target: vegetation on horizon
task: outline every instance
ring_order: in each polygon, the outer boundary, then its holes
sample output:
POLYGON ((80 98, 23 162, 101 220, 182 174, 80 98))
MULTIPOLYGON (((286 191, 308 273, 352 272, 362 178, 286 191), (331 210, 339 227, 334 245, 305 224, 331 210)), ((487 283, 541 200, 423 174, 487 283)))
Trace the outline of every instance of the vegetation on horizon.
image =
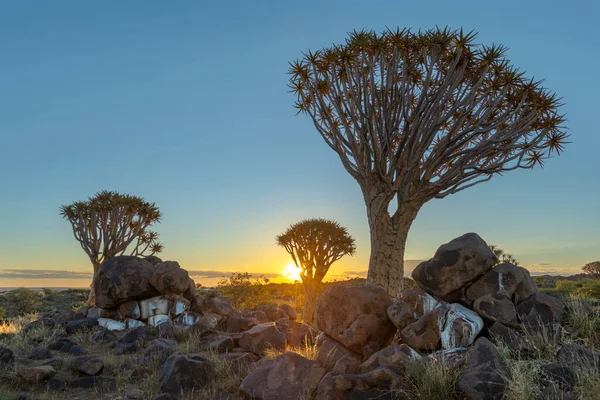
POLYGON ((584 272, 593 276, 598 280, 600 280, 600 261, 595 261, 585 265, 582 269, 584 272))
POLYGON ((377 33, 373 31, 353 31, 344 44, 305 53, 302 58, 290 64, 290 87, 296 98, 295 106, 299 113, 308 114, 325 142, 338 154, 344 167, 360 186, 366 203, 371 239, 368 281, 384 288, 393 296, 398 296, 402 288, 404 251, 408 232, 421 207, 432 199, 440 199, 509 171, 542 165, 545 159, 562 151, 568 136, 563 125, 565 118, 559 111, 560 99, 553 93, 514 67, 505 56, 506 49, 499 45, 488 46, 476 44, 476 33, 437 28, 416 32, 406 29, 377 33))

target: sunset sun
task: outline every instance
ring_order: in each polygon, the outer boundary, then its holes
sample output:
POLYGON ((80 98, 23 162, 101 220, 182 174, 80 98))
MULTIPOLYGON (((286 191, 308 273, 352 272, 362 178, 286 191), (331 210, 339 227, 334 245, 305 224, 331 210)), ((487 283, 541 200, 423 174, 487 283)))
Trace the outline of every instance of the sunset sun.
POLYGON ((282 273, 282 274, 287 280, 296 281, 301 281, 300 273, 300 269, 296 267, 296 265, 292 262, 290 262, 290 263, 286 265, 282 273))

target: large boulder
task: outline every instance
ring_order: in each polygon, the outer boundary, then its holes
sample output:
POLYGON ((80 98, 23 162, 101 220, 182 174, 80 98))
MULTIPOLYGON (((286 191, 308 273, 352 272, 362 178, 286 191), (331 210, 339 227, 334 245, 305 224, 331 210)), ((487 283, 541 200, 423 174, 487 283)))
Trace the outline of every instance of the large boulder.
POLYGON ((565 303, 559 298, 545 294, 545 293, 540 292, 536 294, 534 305, 530 312, 523 321, 526 326, 535 329, 544 326, 552 326, 560 323, 565 313, 565 303))
POLYGON ((159 292, 164 294, 169 293, 182 294, 188 290, 190 278, 188 272, 184 269, 182 269, 178 263, 174 261, 166 261, 156 265, 154 272, 150 279, 151 285, 159 292))
POLYGON ((284 350, 286 345, 286 335, 278 330, 276 324, 273 322, 266 322, 268 323, 259 324, 244 332, 239 344, 245 350, 257 354, 264 354, 266 349, 284 350))
POLYGON ((402 301, 406 303, 410 308, 413 312, 413 316, 416 320, 426 313, 436 308, 439 302, 432 296, 428 293, 422 290, 408 288, 401 291, 401 297, 402 301))
POLYGON ((327 289, 320 297, 317 304, 317 324, 319 329, 351 350, 364 356, 368 357, 391 342, 396 328, 388 316, 387 309, 392 303, 392 299, 382 288, 372 285, 364 285, 352 286, 341 284, 336 284, 327 289))
POLYGON ((461 289, 481 276, 493 267, 497 259, 486 243, 480 236, 474 233, 468 233, 453 240, 439 247, 433 258, 418 265, 412 273, 412 277, 419 287, 437 297, 443 298, 461 289))
POLYGON ((400 299, 397 299, 388 307, 387 312, 389 318, 398 330, 402 330, 408 325, 415 322, 415 313, 407 303, 400 299))
POLYGON ((317 387, 322 377, 326 374, 326 370, 314 361, 305 358, 293 352, 287 352, 269 362, 262 363, 257 369, 252 372, 241 382, 240 391, 251 399, 272 400, 293 400, 305 398, 309 398, 317 387))
POLYGON ((417 351, 406 345, 399 345, 393 344, 374 354, 363 363, 359 367, 361 373, 364 373, 380 367, 393 366, 402 367, 407 362, 411 360, 417 360, 421 359, 421 355, 417 351))
POLYGON ((162 392, 168 393, 175 398, 180 398, 181 394, 200 390, 214 375, 214 368, 209 361, 200 356, 187 356, 179 352, 170 356, 160 367, 159 374, 162 392))
POLYGON ((473 309, 483 318, 488 321, 499 322, 508 326, 516 326, 518 323, 517 312, 516 308, 511 299, 506 292, 497 292, 480 297, 473 303, 473 309))
POLYGON ((334 370, 339 373, 354 373, 358 372, 362 359, 361 355, 352 351, 333 339, 324 334, 320 334, 317 338, 317 362, 328 370, 334 370))
POLYGON ((457 384, 458 389, 465 395, 467 399, 478 400, 499 400, 503 398, 507 385, 506 377, 508 376, 508 371, 499 354, 493 345, 486 338, 482 337, 477 340, 470 353, 470 356, 466 366, 460 373, 457 384))
POLYGON ((150 262, 138 257, 128 256, 117 256, 109 259, 102 264, 93 280, 92 285, 96 294, 96 306, 103 308, 112 308, 131 300, 141 299, 151 297, 160 293, 151 285, 150 280, 154 273, 155 268, 150 262))
POLYGON ((341 374, 329 373, 323 378, 319 384, 315 398, 319 400, 393 400, 405 397, 397 397, 393 390, 401 385, 404 375, 401 369, 389 366, 385 367, 381 367, 363 374, 341 374))
POLYGON ((231 305, 229 300, 224 297, 220 296, 214 296, 212 297, 208 297, 203 300, 202 311, 205 315, 206 314, 214 313, 224 317, 228 317, 233 313, 233 309, 231 305))

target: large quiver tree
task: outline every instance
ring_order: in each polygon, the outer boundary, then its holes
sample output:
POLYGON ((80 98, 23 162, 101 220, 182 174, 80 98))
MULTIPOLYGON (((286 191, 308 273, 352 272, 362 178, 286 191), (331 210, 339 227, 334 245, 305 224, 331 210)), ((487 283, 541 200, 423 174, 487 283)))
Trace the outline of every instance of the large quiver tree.
MULTIPOLYGON (((129 247, 129 254, 135 256, 147 256, 156 254, 163 250, 163 245, 158 242, 158 234, 148 228, 153 224, 160 221, 162 215, 155 203, 150 203, 139 197, 104 190, 98 193, 84 201, 75 202, 69 205, 61 206, 60 211, 61 216, 69 221, 72 227, 74 236, 91 261, 95 277, 100 266, 103 262, 112 257, 125 254, 129 247)), ((91 306, 95 304, 95 294, 92 286, 88 302, 91 306)))
POLYGON ((321 284, 332 264, 345 255, 353 255, 355 251, 355 245, 354 238, 348 234, 347 229, 336 222, 320 218, 305 220, 292 225, 283 233, 276 237, 277 244, 285 248, 292 258, 296 267, 300 269, 300 275, 305 293, 305 303, 303 317, 305 323, 316 326, 316 303, 320 290, 321 284))
POLYGON ((290 65, 290 87, 297 97, 295 108, 311 117, 316 128, 326 142, 339 156, 344 167, 358 182, 365 200, 371 236, 371 253, 367 281, 383 287, 392 295, 398 295, 402 287, 403 259, 408 231, 420 208, 429 200, 448 196, 508 171, 540 165, 554 152, 560 153, 567 137, 563 125, 564 117, 559 112, 559 99, 538 82, 527 78, 504 58, 505 49, 499 45, 486 46, 474 44, 476 34, 444 29, 414 32, 409 30, 387 31, 382 34, 366 31, 351 33, 345 44, 308 53, 290 65))

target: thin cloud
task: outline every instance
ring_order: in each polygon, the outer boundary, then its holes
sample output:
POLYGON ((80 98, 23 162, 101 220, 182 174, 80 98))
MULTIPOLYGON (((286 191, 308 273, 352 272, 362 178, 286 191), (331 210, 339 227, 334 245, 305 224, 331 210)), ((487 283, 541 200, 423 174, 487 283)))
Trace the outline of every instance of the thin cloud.
MULTIPOLYGON (((232 271, 227 271, 205 270, 197 270, 193 271, 187 271, 191 277, 210 278, 225 278, 231 276, 232 273, 235 273, 232 271)), ((279 273, 257 272, 252 272, 251 274, 253 278, 257 278, 261 276, 268 278, 275 278, 283 276, 279 273)))
POLYGON ((0 278, 11 279, 92 279, 92 272, 83 272, 63 270, 40 270, 18 269, 0 269, 0 278))

